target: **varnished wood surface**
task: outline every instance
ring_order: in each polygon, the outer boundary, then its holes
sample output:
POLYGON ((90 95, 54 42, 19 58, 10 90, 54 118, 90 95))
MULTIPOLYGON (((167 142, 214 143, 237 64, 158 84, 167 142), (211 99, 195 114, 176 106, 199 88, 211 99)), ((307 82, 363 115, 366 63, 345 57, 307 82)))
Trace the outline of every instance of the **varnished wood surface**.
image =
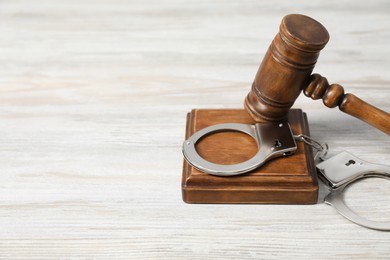
POLYGON ((252 87, 245 100, 245 107, 249 114, 258 122, 277 122, 286 119, 289 111, 307 83, 316 63, 321 50, 324 48, 329 39, 329 34, 325 27, 319 22, 308 16, 300 14, 287 14, 282 20, 279 29, 271 43, 260 65, 255 77, 252 87))
MULTIPOLYGON (((271 205, 189 205, 182 202, 180 185, 182 164, 181 145, 184 138, 186 113, 194 108, 242 108, 260 62, 277 31, 282 17, 288 13, 303 13, 321 21, 330 33, 330 40, 317 62, 315 70, 376 107, 390 112, 390 5, 388 1, 291 1, 280 2, 258 1, 73 1, 20 1, 2 0, 0 4, 0 245, 0 259, 288 259, 386 259, 390 254, 390 234, 361 228, 343 218, 325 204, 301 206, 271 205)), ((390 141, 387 135, 335 109, 324 108, 322 101, 314 101, 301 95, 294 105, 307 111, 312 136, 319 140, 328 142, 334 154, 345 149, 368 161, 386 164, 390 163, 390 141)), ((358 212, 373 219, 390 220, 390 181, 374 179, 365 181, 352 187, 346 197, 348 203, 358 212)))
POLYGON ((389 135, 390 135, 390 113, 384 111, 367 103, 354 95, 350 93, 344 93, 344 88, 338 84, 329 84, 326 78, 318 74, 314 74, 310 76, 308 85, 303 88, 303 91, 305 95, 315 100, 322 98, 324 105, 330 108, 339 107, 340 110, 365 122, 389 135))
MULTIPOLYGON (((182 187, 183 201, 190 203, 265 204, 313 204, 317 202, 319 186, 312 150, 302 142, 298 142, 295 153, 286 157, 273 159, 260 167, 245 174, 234 176, 227 178, 207 174, 190 165, 185 161, 183 167, 182 187)), ((237 132, 223 132, 212 134, 202 138, 195 144, 198 154, 209 161, 220 164, 235 164, 243 162, 253 157, 258 150, 256 142, 251 136, 237 132)), ((186 136, 190 136, 203 128, 217 124, 228 123, 255 124, 254 119, 243 109, 197 109, 191 111, 187 117, 186 136)), ((299 109, 293 109, 289 111, 288 120, 293 134, 310 136, 305 114, 299 109)))

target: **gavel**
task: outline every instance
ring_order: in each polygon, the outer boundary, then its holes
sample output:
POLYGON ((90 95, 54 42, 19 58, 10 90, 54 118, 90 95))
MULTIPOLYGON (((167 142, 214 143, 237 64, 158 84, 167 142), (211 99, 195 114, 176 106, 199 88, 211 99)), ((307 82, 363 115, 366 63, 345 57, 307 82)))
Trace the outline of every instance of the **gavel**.
POLYGON ((324 26, 310 17, 298 14, 290 14, 283 18, 278 33, 273 40, 257 72, 251 90, 245 100, 245 108, 256 122, 274 122, 286 120, 288 112, 302 91, 305 95, 314 99, 322 99, 326 107, 333 108, 338 106, 341 111, 353 116, 390 135, 390 114, 367 103, 354 95, 349 93, 345 94, 343 87, 338 84, 329 84, 326 78, 318 74, 312 74, 320 52, 325 46, 329 40, 329 34, 324 26))

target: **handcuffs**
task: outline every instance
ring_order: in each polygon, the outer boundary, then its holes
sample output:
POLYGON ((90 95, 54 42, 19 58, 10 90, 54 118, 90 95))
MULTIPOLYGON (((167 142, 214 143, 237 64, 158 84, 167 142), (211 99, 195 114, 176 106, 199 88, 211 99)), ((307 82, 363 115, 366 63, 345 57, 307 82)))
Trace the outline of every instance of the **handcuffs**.
POLYGON ((347 152, 342 152, 328 159, 324 160, 328 150, 328 146, 317 142, 311 138, 305 135, 293 135, 288 122, 283 122, 279 123, 257 124, 243 124, 235 123, 219 124, 207 127, 195 133, 183 143, 183 154, 188 163, 200 170, 211 175, 222 176, 232 176, 242 174, 250 171, 262 165, 273 158, 291 155, 297 150, 297 146, 296 141, 302 141, 316 149, 315 161, 320 161, 316 166, 321 180, 329 187, 329 193, 324 199, 325 203, 332 206, 343 216, 349 220, 357 224, 367 228, 384 231, 390 231, 390 221, 384 222, 372 221, 359 216, 354 212, 344 203, 343 196, 343 190, 354 182, 363 178, 377 177, 390 179, 390 166, 369 163, 362 160, 347 152), (258 151, 253 157, 246 161, 241 163, 230 165, 223 165, 210 162, 201 157, 196 150, 195 145, 203 136, 222 131, 233 131, 242 132, 250 136, 255 139, 258 147, 258 151))

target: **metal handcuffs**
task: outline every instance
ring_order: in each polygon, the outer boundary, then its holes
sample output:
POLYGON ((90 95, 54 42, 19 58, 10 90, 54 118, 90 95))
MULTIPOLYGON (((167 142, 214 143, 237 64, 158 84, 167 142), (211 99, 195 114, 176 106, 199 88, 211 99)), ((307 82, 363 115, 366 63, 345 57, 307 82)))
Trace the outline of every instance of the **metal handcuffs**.
POLYGON ((288 123, 255 124, 256 125, 233 123, 228 123, 224 124, 219 124, 207 127, 195 133, 183 143, 183 155, 189 163, 198 169, 209 174, 221 176, 229 176, 241 174, 252 170, 264 164, 266 161, 276 157, 289 155, 295 152, 297 148, 295 141, 288 123), (230 165, 224 165, 212 163, 206 160, 199 155, 196 150, 195 145, 201 138, 207 135, 223 131, 236 131, 245 133, 255 139, 258 147, 258 152, 250 159, 241 163, 230 165))
POLYGON ((355 182, 364 178, 375 177, 390 179, 390 167, 385 165, 375 164, 369 163, 362 160, 353 155, 348 152, 344 151, 316 165, 320 177, 330 189, 329 194, 325 197, 324 202, 329 205, 333 206, 342 216, 359 225, 372 229, 386 231, 390 231, 390 221, 385 222, 373 221, 367 219, 359 216, 354 212, 345 204, 343 199, 344 195, 343 191, 350 185, 355 182))
MULTIPOLYGON (((220 124, 207 127, 195 133, 183 143, 183 154, 188 163, 200 170, 211 175, 224 176, 233 176, 248 172, 262 165, 267 161, 277 157, 285 156, 293 154, 297 149, 295 140, 302 141, 322 151, 322 156, 326 155, 327 149, 327 145, 321 145, 309 137, 302 135, 293 135, 290 126, 286 121, 281 123, 255 124, 256 125, 234 123, 220 124), (255 139, 258 147, 258 151, 253 157, 246 161, 241 163, 230 165, 223 165, 210 162, 201 157, 196 150, 195 145, 203 136, 222 131, 236 131, 245 133, 255 139)), ((362 160, 347 152, 343 152, 317 164, 317 168, 320 178, 329 186, 329 194, 325 197, 324 202, 329 205, 333 206, 342 216, 359 225, 372 229, 386 231, 390 231, 390 221, 386 222, 379 222, 366 219, 359 216, 345 205, 343 198, 343 191, 352 183, 363 178, 374 177, 378 177, 390 179, 390 166, 369 163, 362 160)))

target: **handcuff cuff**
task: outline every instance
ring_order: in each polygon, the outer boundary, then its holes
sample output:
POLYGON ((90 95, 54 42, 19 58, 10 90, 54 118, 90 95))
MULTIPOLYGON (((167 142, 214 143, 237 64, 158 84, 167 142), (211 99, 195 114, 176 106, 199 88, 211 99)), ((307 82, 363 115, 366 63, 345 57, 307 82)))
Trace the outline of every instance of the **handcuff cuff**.
POLYGON ((316 167, 320 178, 329 187, 329 194, 324 198, 324 202, 329 205, 334 207, 340 214, 349 220, 357 224, 367 228, 384 231, 390 231, 390 221, 384 222, 372 221, 359 216, 344 203, 343 197, 343 191, 350 185, 356 181, 364 178, 377 177, 390 179, 390 166, 369 163, 364 161, 345 151, 338 154, 328 159, 324 159, 328 151, 328 144, 321 144, 308 136, 302 134, 294 135, 287 121, 279 123, 257 124, 256 125, 235 123, 219 124, 207 127, 195 133, 184 142, 182 151, 185 158, 189 164, 202 171, 209 174, 219 176, 232 176, 242 174, 250 171, 262 165, 273 158, 291 155, 297 150, 297 146, 296 141, 301 141, 317 150, 314 159, 318 163, 316 167), (252 137, 256 142, 258 147, 258 151, 253 157, 246 161, 241 163, 229 165, 223 165, 210 162, 201 157, 196 150, 195 145, 201 138, 213 133, 221 132, 224 131, 235 131, 244 133, 252 137))

